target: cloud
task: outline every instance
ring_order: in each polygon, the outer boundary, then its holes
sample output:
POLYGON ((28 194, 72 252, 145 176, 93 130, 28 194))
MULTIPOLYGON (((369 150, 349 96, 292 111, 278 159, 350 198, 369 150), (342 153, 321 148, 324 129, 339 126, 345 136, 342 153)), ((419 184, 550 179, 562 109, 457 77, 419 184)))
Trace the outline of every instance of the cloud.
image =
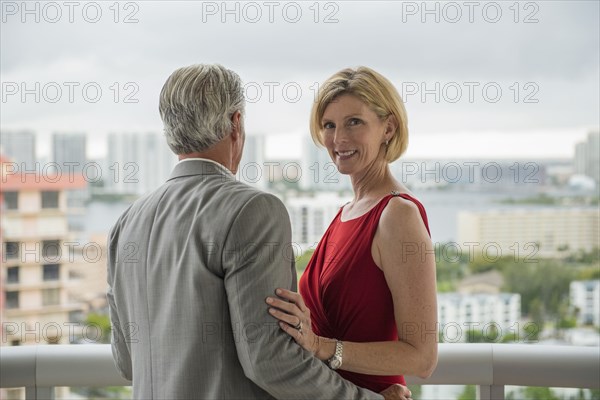
POLYGON ((45 2, 28 2, 30 9, 38 3, 39 13, 4 12, 7 4, 20 7, 22 2, 2 2, 3 14, 0 61, 2 82, 80 82, 98 82, 104 91, 102 101, 90 104, 80 97, 75 103, 21 102, 18 95, 3 101, 1 125, 50 130, 79 126, 83 130, 103 132, 116 129, 161 129, 156 109, 158 92, 167 76, 178 67, 194 63, 217 62, 237 71, 245 82, 258 85, 263 92, 260 101, 249 104, 248 130, 273 133, 305 130, 315 85, 346 66, 369 65, 391 79, 400 91, 415 83, 421 92, 405 97, 413 130, 423 132, 499 129, 509 130, 577 127, 598 124, 599 60, 600 37, 598 16, 600 3, 587 1, 479 2, 471 9, 463 2, 227 2, 171 2, 149 1, 120 3, 100 2, 77 3, 70 22, 66 2, 52 2, 61 8, 62 16, 56 23, 48 20, 57 17, 45 2), (488 101, 480 90, 491 82, 503 89, 500 102, 488 101), (292 81, 302 88, 302 98, 291 102, 281 90, 292 81), (137 84, 136 103, 123 103, 126 83, 137 84), (465 82, 478 82, 475 102, 465 100, 469 89, 465 82), (453 83, 463 90, 463 98, 456 103, 450 100, 453 83), (268 99, 269 82, 277 82, 272 102, 268 99), (435 88, 438 93, 420 99, 424 89, 435 88), (91 24, 97 6, 101 8, 101 18, 91 24), (119 92, 118 101, 111 101, 115 85, 119 92), (531 94, 537 103, 523 102, 531 94))

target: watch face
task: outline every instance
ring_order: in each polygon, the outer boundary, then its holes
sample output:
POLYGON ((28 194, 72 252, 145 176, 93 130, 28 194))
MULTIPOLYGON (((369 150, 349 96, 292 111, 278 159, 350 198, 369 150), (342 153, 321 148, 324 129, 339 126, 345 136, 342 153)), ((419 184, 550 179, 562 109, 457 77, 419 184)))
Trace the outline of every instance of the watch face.
POLYGON ((336 357, 331 361, 330 365, 333 370, 338 369, 341 365, 341 360, 337 357, 336 357))

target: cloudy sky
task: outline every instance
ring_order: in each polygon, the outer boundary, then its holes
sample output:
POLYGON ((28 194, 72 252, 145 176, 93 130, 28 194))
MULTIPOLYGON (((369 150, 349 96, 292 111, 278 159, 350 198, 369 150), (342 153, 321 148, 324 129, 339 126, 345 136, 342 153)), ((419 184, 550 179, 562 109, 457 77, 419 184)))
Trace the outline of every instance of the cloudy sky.
POLYGON ((72 2, 32 2, 2 1, 1 60, 2 98, 0 128, 5 129, 32 129, 39 133, 39 154, 47 154, 48 139, 53 131, 83 131, 95 135, 88 145, 92 157, 102 156, 105 151, 104 136, 109 132, 162 131, 157 108, 159 91, 169 74, 176 68, 195 63, 219 63, 238 72, 246 84, 248 134, 268 134, 268 157, 298 157, 300 138, 307 133, 308 115, 317 86, 337 70, 350 66, 367 65, 386 75, 396 86, 406 101, 411 138, 408 157, 571 157, 574 144, 600 124, 599 29, 600 10, 598 1, 398 2, 387 1, 311 2, 196 2, 192 1, 72 2))

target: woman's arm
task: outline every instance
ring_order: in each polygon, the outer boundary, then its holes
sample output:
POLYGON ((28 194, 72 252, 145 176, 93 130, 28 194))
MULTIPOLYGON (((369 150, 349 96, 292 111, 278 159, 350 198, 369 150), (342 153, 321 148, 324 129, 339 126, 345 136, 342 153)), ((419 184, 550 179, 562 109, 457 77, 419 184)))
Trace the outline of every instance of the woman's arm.
MULTIPOLYGON (((375 375, 390 375, 407 374, 425 378, 431 375, 437 363, 437 315, 435 258, 432 244, 418 209, 414 203, 400 198, 392 198, 382 214, 373 243, 372 253, 375 262, 382 270, 393 298, 395 318, 399 337, 398 341, 360 343, 343 341, 343 363, 341 369, 354 372, 375 375)), ((288 303, 271 297, 267 302, 277 310, 271 314, 281 320, 281 327, 301 345, 312 352, 321 360, 328 360, 335 352, 335 338, 324 338, 316 336, 310 329, 310 315, 299 294, 283 290, 280 296, 292 302, 288 303), (303 322, 302 333, 293 327, 303 322)))
POLYGON ((437 364, 437 313, 435 257, 433 246, 417 206, 411 201, 396 197, 391 199, 381 216, 378 229, 373 242, 373 259, 382 270, 393 299, 395 317, 400 341, 390 342, 362 343, 344 343, 343 369, 355 372, 375 375, 404 374, 417 376, 425 378, 431 375, 437 364))

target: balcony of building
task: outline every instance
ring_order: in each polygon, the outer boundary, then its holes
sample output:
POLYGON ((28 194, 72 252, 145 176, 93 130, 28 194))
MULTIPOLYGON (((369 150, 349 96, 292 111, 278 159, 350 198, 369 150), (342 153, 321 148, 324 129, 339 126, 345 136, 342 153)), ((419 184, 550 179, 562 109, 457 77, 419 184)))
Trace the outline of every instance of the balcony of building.
MULTIPOLYGON (((432 376, 427 379, 407 377, 408 384, 437 385, 477 385, 477 398, 484 400, 497 400, 505 398, 505 387, 509 385, 600 389, 600 347, 565 346, 521 344, 439 344, 439 363, 432 376)), ((114 366, 110 345, 90 344, 62 345, 1 347, 0 368, 2 376, 0 387, 5 388, 24 387, 26 399, 54 399, 56 387, 70 386, 85 387, 127 386, 132 384, 121 377, 114 366)))

